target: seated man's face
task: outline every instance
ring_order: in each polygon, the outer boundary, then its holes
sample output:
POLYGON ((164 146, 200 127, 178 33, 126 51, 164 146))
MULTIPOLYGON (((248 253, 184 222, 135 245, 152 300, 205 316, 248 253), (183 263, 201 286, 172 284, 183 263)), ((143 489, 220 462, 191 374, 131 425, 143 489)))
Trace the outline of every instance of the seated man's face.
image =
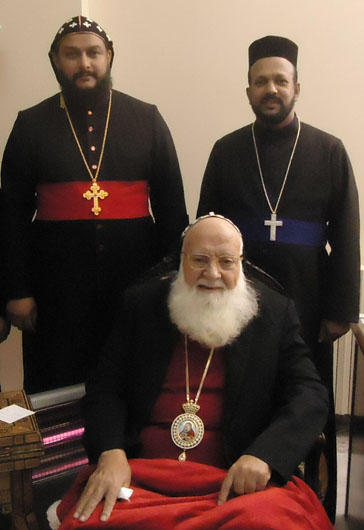
POLYGON ((185 238, 183 250, 183 271, 186 284, 191 287, 196 287, 200 292, 213 293, 227 289, 233 289, 237 284, 241 270, 241 239, 235 228, 227 221, 217 218, 208 218, 199 222, 188 231, 185 238))

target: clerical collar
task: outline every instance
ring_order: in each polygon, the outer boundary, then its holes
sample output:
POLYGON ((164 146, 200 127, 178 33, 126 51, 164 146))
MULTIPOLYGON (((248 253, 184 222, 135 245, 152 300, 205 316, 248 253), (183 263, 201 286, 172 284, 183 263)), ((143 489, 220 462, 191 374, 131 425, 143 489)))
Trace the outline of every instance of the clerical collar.
POLYGON ((277 129, 273 129, 265 126, 264 124, 257 120, 255 121, 254 128, 258 141, 266 141, 268 140, 272 142, 275 140, 277 141, 284 140, 295 137, 297 133, 298 127, 298 119, 296 113, 294 117, 289 124, 284 127, 277 129))

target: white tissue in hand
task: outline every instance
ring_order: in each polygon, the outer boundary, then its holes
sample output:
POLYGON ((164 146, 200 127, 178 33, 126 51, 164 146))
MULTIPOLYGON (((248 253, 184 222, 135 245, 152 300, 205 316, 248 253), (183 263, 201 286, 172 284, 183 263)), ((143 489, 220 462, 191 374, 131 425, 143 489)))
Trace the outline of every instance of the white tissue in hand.
POLYGON ((129 488, 125 487, 121 487, 118 494, 118 499, 120 499, 129 500, 133 492, 133 490, 129 488))

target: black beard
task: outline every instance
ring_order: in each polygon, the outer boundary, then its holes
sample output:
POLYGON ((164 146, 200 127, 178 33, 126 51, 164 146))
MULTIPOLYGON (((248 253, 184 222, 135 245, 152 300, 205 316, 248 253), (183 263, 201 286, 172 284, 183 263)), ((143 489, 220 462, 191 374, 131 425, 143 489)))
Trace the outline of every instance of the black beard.
POLYGON ((72 107, 94 107, 99 102, 107 98, 110 90, 112 86, 112 82, 109 68, 104 77, 98 80, 95 86, 91 88, 80 88, 76 86, 75 82, 79 76, 77 73, 72 80, 67 79, 62 72, 58 71, 58 75, 57 77, 64 96, 67 103, 72 107))
POLYGON ((291 101, 286 105, 277 97, 266 96, 260 103, 259 105, 255 105, 251 104, 252 109, 256 116, 259 121, 264 124, 268 126, 272 126, 277 125, 281 123, 285 120, 292 110, 294 106, 295 102, 294 96, 291 101), (273 99, 275 101, 279 101, 280 105, 280 109, 278 113, 273 115, 269 114, 269 115, 265 114, 261 109, 261 105, 265 102, 269 101, 269 99, 273 99))

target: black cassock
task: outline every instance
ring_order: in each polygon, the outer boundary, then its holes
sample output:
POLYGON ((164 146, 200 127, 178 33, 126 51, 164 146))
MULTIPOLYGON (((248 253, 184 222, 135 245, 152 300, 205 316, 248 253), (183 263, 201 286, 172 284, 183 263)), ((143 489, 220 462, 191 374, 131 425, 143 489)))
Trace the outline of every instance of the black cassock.
MULTIPOLYGON (((264 223, 271 222, 271 213, 261 180, 254 148, 251 125, 241 128, 217 141, 210 156, 202 184, 198 215, 205 214, 212 210, 233 220, 241 229, 244 240, 244 256, 273 276, 294 300, 301 321, 303 337, 311 348, 317 368, 330 391, 331 399, 329 419, 325 431, 327 440, 325 451, 328 462, 328 488, 324 505, 332 521, 335 517, 336 501, 336 459, 335 414, 332 390, 333 376, 333 363, 332 346, 317 342, 321 319, 349 322, 357 322, 359 312, 359 280, 360 268, 358 195, 349 158, 340 140, 303 122, 292 162, 276 213, 276 220, 281 223, 276 226, 276 241, 271 241, 271 226, 264 223)), ((257 145, 265 187, 273 210, 276 206, 298 130, 298 122, 296 117, 289 125, 281 130, 267 130, 256 122, 255 126, 257 145)))
MULTIPOLYGON (((217 141, 210 156, 202 184, 198 215, 205 214, 212 210, 232 219, 241 229, 244 240, 246 258, 262 268, 280 282, 294 300, 301 320, 304 337, 311 347, 315 347, 321 318, 339 321, 356 322, 358 318, 360 257, 359 252, 359 219, 357 191, 349 159, 341 141, 334 137, 302 122, 300 135, 285 186, 277 210, 277 220, 284 224, 276 227, 276 241, 270 241, 271 227, 264 222, 272 218, 260 178, 250 125, 231 133, 217 141), (331 253, 326 247, 326 242, 331 246, 331 253)), ((296 118, 290 125, 281 130, 269 131, 255 123, 258 150, 264 179, 271 205, 275 207, 296 136, 298 123, 296 118)))
MULTIPOLYGON (((8 298, 13 300, 34 295, 38 306, 38 318, 36 334, 24 334, 24 356, 25 388, 30 393, 83 381, 88 370, 94 366, 103 342, 112 324, 119 294, 171 248, 187 223, 183 187, 176 153, 169 130, 156 107, 113 90, 110 120, 103 158, 97 183, 110 194, 108 198, 98 200, 102 210, 97 217, 91 211, 93 200, 89 201, 82 196, 90 187, 91 179, 84 164, 58 94, 19 114, 5 149, 2 171, 6 221, 8 274, 8 298)), ((93 108, 70 108, 70 114, 91 171, 95 174, 101 150, 108 105, 108 97, 93 108)))
POLYGON ((5 317, 6 311, 5 312, 6 304, 6 290, 7 284, 6 280, 5 259, 4 236, 3 208, 3 203, 2 192, 0 188, 0 317, 5 317))

